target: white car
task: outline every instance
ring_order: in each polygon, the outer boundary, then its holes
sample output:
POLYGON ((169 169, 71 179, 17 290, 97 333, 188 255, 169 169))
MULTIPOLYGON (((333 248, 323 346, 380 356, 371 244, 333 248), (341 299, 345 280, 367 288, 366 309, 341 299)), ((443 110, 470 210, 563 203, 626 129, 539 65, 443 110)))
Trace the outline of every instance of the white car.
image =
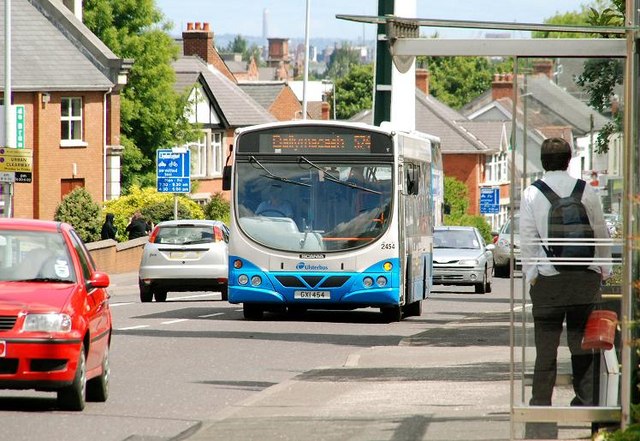
POLYGON ((140 302, 151 302, 154 297, 157 302, 165 302, 169 291, 216 291, 221 292, 223 300, 227 300, 228 274, 228 253, 229 229, 223 222, 208 220, 172 220, 158 223, 150 234, 149 241, 144 247, 139 271, 140 302))
POLYGON ((435 228, 434 233, 433 268, 433 284, 448 285, 460 285, 475 286, 475 293, 491 293, 491 287, 493 271, 493 257, 492 252, 494 245, 485 242, 477 228, 468 226, 444 226, 435 228))

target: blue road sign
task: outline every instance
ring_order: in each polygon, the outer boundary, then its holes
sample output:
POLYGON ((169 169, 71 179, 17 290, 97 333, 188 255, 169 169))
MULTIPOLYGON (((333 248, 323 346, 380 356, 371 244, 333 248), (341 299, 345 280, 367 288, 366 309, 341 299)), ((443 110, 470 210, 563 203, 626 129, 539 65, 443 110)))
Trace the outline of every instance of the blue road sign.
POLYGON ((500 192, 498 187, 481 187, 480 196, 480 214, 494 214, 499 213, 500 201, 500 192))
POLYGON ((191 191, 190 170, 190 153, 189 149, 159 149, 156 154, 157 176, 157 191, 168 193, 188 193, 191 191))

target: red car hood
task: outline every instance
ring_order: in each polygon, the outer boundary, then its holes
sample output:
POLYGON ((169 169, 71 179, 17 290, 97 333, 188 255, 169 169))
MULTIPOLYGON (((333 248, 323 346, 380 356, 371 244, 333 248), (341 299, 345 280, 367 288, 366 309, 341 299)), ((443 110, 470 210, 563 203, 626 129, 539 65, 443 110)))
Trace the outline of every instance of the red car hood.
POLYGON ((16 282, 0 282, 0 314, 16 314, 24 310, 45 312, 58 311, 62 311, 64 307, 68 304, 73 294, 78 288, 76 284, 70 283, 16 282))

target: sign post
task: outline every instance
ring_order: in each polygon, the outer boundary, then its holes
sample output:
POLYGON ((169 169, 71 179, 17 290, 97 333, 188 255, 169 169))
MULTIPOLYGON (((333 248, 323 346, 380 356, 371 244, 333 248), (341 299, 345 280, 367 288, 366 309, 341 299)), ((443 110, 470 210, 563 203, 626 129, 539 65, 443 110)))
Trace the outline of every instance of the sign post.
POLYGON ((174 219, 178 220, 178 202, 177 193, 188 193, 191 191, 190 170, 190 150, 187 148, 174 148, 172 149, 158 149, 156 155, 157 177, 157 191, 164 193, 174 193, 174 219))

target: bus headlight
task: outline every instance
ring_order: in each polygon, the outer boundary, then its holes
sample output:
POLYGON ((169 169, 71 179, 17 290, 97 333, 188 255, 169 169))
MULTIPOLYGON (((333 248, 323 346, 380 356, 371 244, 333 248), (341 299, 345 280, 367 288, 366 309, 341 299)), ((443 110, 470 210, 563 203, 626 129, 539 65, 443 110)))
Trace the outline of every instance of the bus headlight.
POLYGON ((255 287, 259 286, 262 284, 262 280, 260 276, 256 275, 255 275, 251 277, 251 285, 255 287))
POLYGON ((390 262, 385 262, 383 265, 383 269, 386 271, 391 271, 393 267, 393 264, 390 262))
POLYGON ((248 283, 249 279, 247 275, 243 274, 241 274, 238 278, 238 283, 241 285, 245 285, 248 283))
POLYGON ((237 259, 233 261, 233 266, 235 269, 239 269, 242 268, 243 264, 241 260, 237 259))
POLYGON ((383 287, 386 286, 387 282, 387 281, 386 277, 382 276, 378 276, 380 277, 377 277, 376 282, 379 287, 383 287))
POLYGON ((372 278, 370 277, 365 277, 363 280, 363 284, 366 288, 370 288, 373 284, 374 282, 372 278))

